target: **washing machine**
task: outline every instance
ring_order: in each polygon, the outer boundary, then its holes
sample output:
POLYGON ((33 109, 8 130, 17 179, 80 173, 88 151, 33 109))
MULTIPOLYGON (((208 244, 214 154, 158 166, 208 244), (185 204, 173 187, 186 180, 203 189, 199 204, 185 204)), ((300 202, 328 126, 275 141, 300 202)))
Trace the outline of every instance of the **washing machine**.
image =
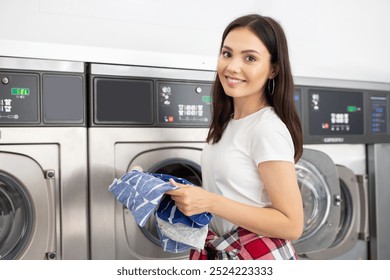
POLYGON ((296 165, 297 175, 303 198, 305 218, 305 230, 300 240, 293 242, 302 259, 372 259, 372 225, 377 217, 371 212, 374 205, 370 196, 374 174, 369 181, 368 170, 368 147, 377 143, 385 143, 389 141, 389 131, 388 126, 389 120, 388 109, 390 105, 388 85, 383 84, 333 80, 307 79, 300 78, 295 82, 299 84, 296 91, 295 100, 301 116, 304 138, 304 152, 302 158, 296 165))
POLYGON ((57 259, 89 259, 88 251, 87 182, 87 148, 85 81, 85 63, 4 57, 0 57, 0 259, 52 260, 57 259))
POLYGON ((160 246, 154 220, 152 217, 143 228, 138 226, 129 210, 116 201, 107 188, 115 178, 119 178, 136 166, 141 166, 145 171, 170 174, 186 179, 197 185, 202 185, 200 161, 201 151, 205 143, 210 122, 211 84, 215 76, 214 72, 190 70, 96 64, 90 64, 90 85, 91 123, 88 129, 91 232, 91 259, 188 259, 188 253, 176 254, 164 252, 160 246))

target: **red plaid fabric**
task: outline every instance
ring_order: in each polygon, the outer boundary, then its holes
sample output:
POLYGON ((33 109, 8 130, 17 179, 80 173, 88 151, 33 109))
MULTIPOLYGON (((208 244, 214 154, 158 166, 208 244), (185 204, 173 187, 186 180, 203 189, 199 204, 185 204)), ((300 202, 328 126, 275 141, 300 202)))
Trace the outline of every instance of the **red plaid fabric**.
POLYGON ((204 249, 199 251, 195 250, 191 250, 189 259, 192 260, 297 260, 298 257, 290 241, 282 239, 274 238, 262 237, 239 226, 237 229, 219 238, 212 230, 209 230, 204 249))

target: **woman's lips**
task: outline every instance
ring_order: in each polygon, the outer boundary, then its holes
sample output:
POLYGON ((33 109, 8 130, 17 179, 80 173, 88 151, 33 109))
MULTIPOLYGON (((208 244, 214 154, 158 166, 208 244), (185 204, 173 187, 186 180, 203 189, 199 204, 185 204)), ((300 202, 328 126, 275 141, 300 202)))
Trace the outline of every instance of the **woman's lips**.
POLYGON ((240 79, 227 76, 225 76, 228 84, 230 85, 228 86, 234 86, 239 84, 245 82, 245 80, 240 79))

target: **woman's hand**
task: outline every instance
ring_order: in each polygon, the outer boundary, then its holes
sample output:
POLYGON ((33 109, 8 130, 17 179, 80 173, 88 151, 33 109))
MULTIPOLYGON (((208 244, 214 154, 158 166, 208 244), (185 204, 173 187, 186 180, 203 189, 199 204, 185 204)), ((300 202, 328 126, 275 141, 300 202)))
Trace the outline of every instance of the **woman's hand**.
POLYGON ((204 190, 200 187, 188 185, 181 184, 176 182, 172 179, 170 179, 171 185, 179 187, 179 189, 168 191, 167 190, 166 194, 171 195, 172 200, 174 200, 178 208, 184 215, 189 216, 205 212, 209 212, 211 198, 213 194, 204 190))

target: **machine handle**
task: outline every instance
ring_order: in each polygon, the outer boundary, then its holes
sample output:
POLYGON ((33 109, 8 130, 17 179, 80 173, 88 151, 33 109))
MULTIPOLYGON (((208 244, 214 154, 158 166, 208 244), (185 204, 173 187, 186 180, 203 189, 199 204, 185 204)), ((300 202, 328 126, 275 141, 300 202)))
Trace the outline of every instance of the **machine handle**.
POLYGON ((356 175, 359 188, 360 199, 361 203, 361 217, 359 234, 358 238, 361 240, 368 241, 370 240, 369 227, 369 219, 368 198, 368 180, 367 175, 356 175))
POLYGON ((47 242, 47 246, 46 259, 51 260, 57 259, 56 244, 56 194, 55 171, 53 170, 46 170, 45 173, 45 178, 47 182, 47 189, 49 205, 49 209, 48 213, 49 217, 49 221, 54 229, 54 233, 53 234, 49 234, 47 242))

